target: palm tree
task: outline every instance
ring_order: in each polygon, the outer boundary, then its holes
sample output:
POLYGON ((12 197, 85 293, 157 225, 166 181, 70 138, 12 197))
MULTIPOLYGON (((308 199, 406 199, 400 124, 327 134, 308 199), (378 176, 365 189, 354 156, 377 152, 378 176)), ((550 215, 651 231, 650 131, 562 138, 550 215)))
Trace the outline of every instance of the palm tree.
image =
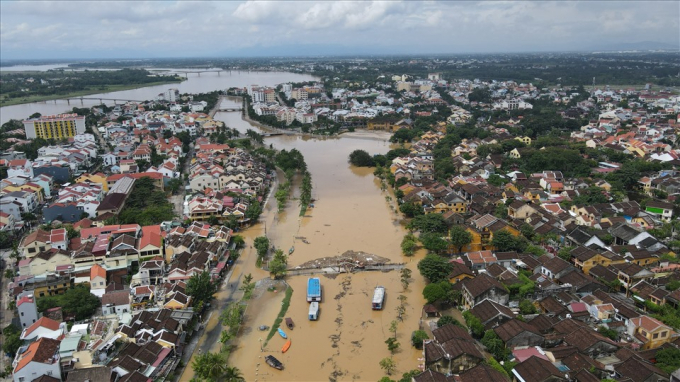
POLYGON ((230 366, 226 367, 223 375, 224 379, 224 381, 229 382, 244 382, 245 380, 240 370, 236 367, 228 367, 230 366))
POLYGON ((192 368, 198 377, 210 381, 219 381, 221 377, 225 374, 227 366, 226 367, 225 361, 222 355, 218 353, 212 353, 208 352, 203 354, 196 356, 192 364, 192 368))

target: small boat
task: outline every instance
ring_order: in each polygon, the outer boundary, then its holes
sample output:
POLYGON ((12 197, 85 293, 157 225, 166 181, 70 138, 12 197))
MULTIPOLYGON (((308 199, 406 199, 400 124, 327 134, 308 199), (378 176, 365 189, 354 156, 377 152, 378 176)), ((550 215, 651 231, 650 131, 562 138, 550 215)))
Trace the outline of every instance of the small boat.
POLYGON ((282 338, 287 339, 287 336, 285 332, 280 328, 278 328, 278 332, 282 338))
POLYGON ((289 317, 287 317, 286 319, 285 317, 286 326, 287 326, 289 330, 293 330, 294 326, 294 324, 293 320, 289 317))
POLYGON ((293 253, 294 251, 294 246, 292 246, 289 250, 289 255, 293 253))
POLYGON ((262 325, 257 328, 261 331, 265 331, 269 329, 269 326, 264 325, 262 325))
POLYGON ((310 242, 305 239, 303 239, 302 242, 306 244, 310 244, 310 242))
POLYGON ((285 353, 290 347, 292 343, 290 339, 289 338, 283 346, 282 349, 282 353, 285 353))
POLYGON ((283 364, 277 359, 273 356, 271 355, 267 355, 265 358, 266 363, 270 366, 278 370, 283 370, 283 364))

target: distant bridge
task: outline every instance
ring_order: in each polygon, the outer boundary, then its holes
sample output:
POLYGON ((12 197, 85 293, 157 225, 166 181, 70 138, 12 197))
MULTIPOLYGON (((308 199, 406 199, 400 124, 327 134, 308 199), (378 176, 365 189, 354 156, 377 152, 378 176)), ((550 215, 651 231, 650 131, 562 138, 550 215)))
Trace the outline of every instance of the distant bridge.
POLYGON ((217 109, 216 112, 230 112, 243 111, 243 108, 224 108, 220 109, 217 109))
MULTIPOLYGON (((183 74, 187 78, 188 78, 188 74, 197 74, 199 78, 200 77, 202 73, 217 73, 219 77, 220 76, 222 71, 223 72, 229 72, 230 75, 232 71, 228 69, 215 69, 213 70, 169 70, 166 72, 172 73, 183 74)), ((163 71, 159 71, 157 72, 161 72, 163 71)))
MULTIPOLYGON (((117 98, 97 97, 72 97, 68 98, 64 98, 70 106, 70 101, 72 100, 77 101, 75 100, 80 100, 82 105, 84 100, 98 100, 101 104, 105 101, 113 101, 115 105, 119 103, 123 104, 129 102, 133 102, 140 103, 146 101, 141 100, 121 99, 117 98)), ((56 105, 57 101, 55 98, 54 102, 56 105)))

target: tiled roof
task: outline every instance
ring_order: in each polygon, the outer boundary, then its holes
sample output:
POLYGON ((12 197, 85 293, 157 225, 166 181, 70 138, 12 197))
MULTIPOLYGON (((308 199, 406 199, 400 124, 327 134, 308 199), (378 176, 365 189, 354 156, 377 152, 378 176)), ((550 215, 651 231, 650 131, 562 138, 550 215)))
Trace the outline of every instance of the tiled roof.
POLYGON ((14 370, 15 373, 27 366, 30 362, 47 363, 58 362, 58 355, 57 355, 61 341, 48 338, 40 338, 39 340, 30 344, 26 351, 20 355, 16 366, 14 370))
POLYGON ((56 331, 60 329, 60 323, 47 317, 42 317, 26 329, 24 333, 22 333, 23 337, 27 337, 34 331, 41 327, 48 329, 52 331, 56 331))

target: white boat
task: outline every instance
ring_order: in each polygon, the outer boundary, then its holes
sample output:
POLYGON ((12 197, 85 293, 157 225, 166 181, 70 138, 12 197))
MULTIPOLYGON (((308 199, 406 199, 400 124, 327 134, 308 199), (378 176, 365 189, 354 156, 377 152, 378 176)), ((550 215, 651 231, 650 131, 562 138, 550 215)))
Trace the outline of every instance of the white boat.
POLYGON ((381 286, 377 286, 374 291, 374 293, 372 301, 372 309, 375 310, 382 310, 385 296, 385 288, 381 286))
POLYGON ((318 320, 319 308, 319 303, 315 301, 310 303, 309 312, 308 316, 309 320, 313 321, 318 320))

